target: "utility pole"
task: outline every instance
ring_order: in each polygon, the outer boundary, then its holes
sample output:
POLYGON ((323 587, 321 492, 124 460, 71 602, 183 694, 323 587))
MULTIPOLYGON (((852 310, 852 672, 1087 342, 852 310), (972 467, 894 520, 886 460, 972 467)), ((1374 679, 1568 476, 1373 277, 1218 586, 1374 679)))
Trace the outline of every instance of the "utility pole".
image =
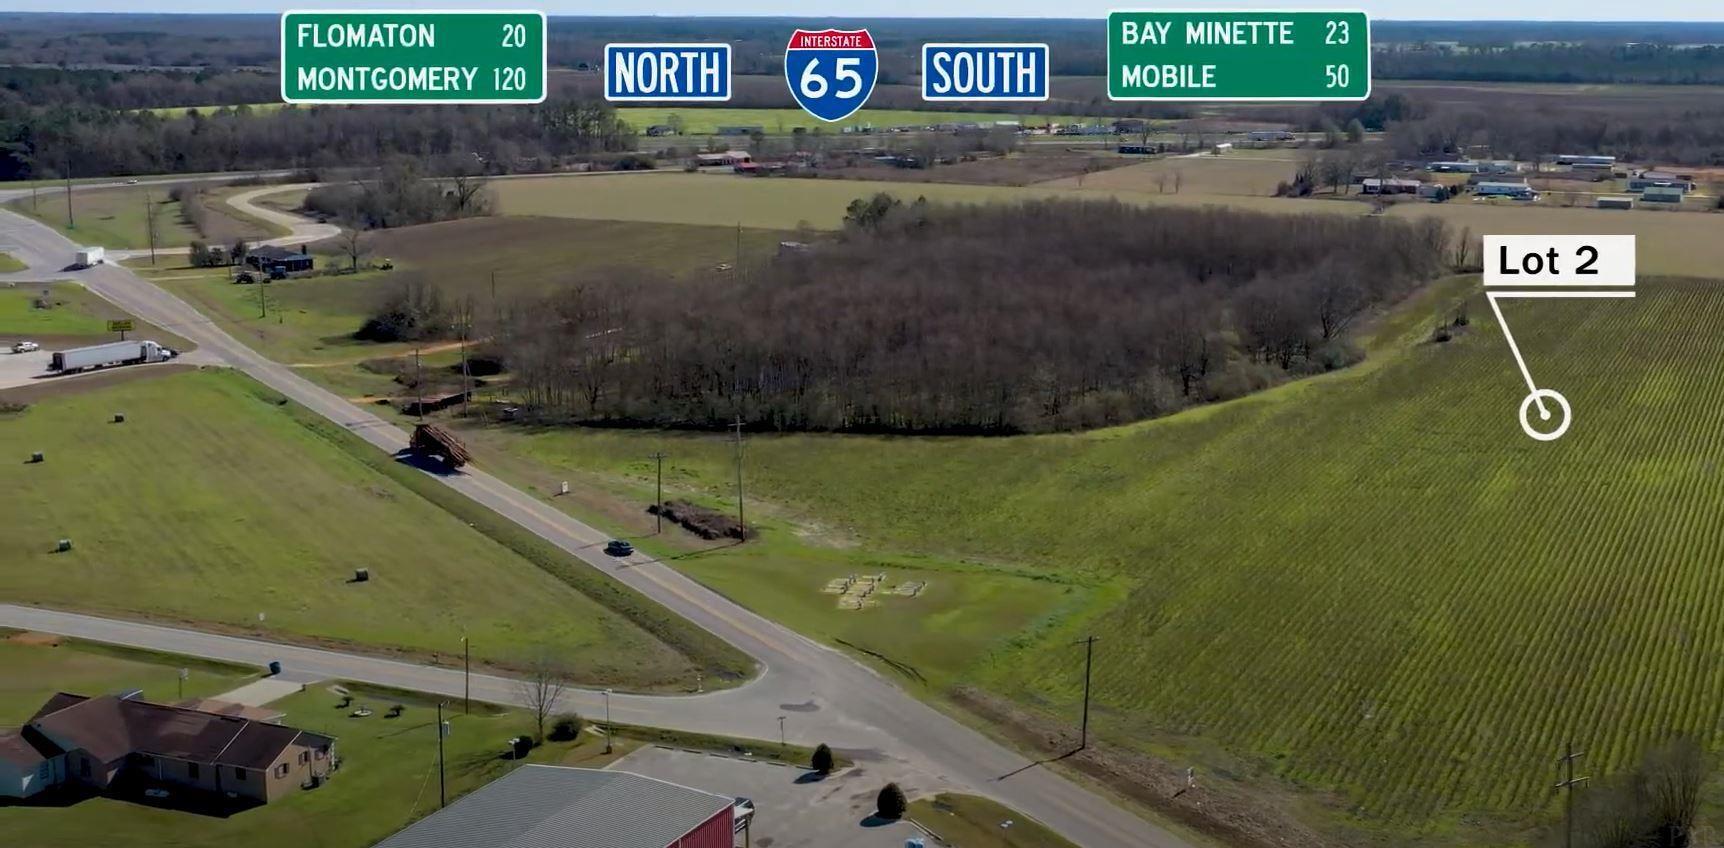
POLYGON ((437 716, 436 729, 438 744, 438 758, 440 807, 446 807, 447 802, 446 795, 444 745, 444 739, 447 734, 447 727, 443 718, 443 710, 444 704, 440 701, 437 705, 437 716))
POLYGON ((608 754, 612 753, 613 726, 611 721, 610 700, 612 689, 606 688, 604 692, 606 724, 605 737, 606 744, 605 753, 608 754))
POLYGON ((743 444, 742 435, 743 421, 739 413, 732 427, 736 432, 735 447, 736 487, 738 503, 739 542, 746 538, 746 525, 744 513, 743 464, 743 444))
POLYGON ((500 328, 501 320, 500 305, 497 298, 496 277, 496 271, 493 269, 490 273, 490 291, 493 308, 493 326, 492 331, 493 337, 499 336, 501 332, 500 328))
POLYGON ((416 344, 414 351, 415 379, 415 388, 417 395, 416 409, 419 423, 424 423, 424 401, 420 353, 420 347, 416 344))
POLYGON ((1564 779, 1558 782, 1555 788, 1566 791, 1565 800, 1565 848, 1572 848, 1574 831, 1573 806, 1575 787, 1586 782, 1589 777, 1583 776, 1577 778, 1574 774, 1575 761, 1585 756, 1584 752, 1577 752, 1572 741, 1567 744, 1567 752, 1558 761, 1562 764, 1564 771, 1564 779))
POLYGON ((657 467, 656 477, 657 481, 656 485, 655 506, 654 512, 655 516, 655 534, 662 533, 662 515, 664 502, 662 488, 662 470, 663 462, 667 455, 662 451, 658 451, 650 455, 650 458, 655 460, 657 467))
POLYGON ((72 196, 72 179, 70 173, 69 159, 66 170, 65 186, 65 190, 67 213, 67 229, 75 229, 72 196))
POLYGON ((144 211, 145 215, 146 231, 149 247, 152 267, 156 264, 156 245, 157 227, 156 218, 157 210, 153 202, 152 193, 146 189, 144 202, 145 206, 144 211))
POLYGON ((777 717, 780 728, 781 744, 781 753, 787 749, 785 725, 786 716, 781 715, 777 717))
POLYGON ((469 294, 466 299, 464 321, 460 340, 461 359, 463 379, 462 410, 463 417, 468 416, 470 396, 472 392, 471 377, 467 349, 468 338, 471 334, 474 322, 473 297, 469 294))
POLYGON ((470 714, 470 642, 467 636, 462 636, 463 650, 464 696, 464 714, 470 714))
POLYGON ((1098 637, 1092 635, 1073 644, 1083 644, 1086 648, 1082 721, 1081 726, 1080 751, 1087 749, 1087 739, 1090 711, 1092 670, 1093 666, 1093 648, 1098 637))

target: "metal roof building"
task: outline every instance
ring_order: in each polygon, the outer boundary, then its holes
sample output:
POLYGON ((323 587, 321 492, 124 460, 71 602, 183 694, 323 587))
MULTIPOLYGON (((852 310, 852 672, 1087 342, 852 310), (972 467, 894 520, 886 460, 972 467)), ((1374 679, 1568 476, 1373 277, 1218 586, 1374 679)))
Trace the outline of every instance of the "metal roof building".
POLYGON ((729 848, 734 844, 733 799, 626 772, 526 764, 377 844, 376 848, 729 848))

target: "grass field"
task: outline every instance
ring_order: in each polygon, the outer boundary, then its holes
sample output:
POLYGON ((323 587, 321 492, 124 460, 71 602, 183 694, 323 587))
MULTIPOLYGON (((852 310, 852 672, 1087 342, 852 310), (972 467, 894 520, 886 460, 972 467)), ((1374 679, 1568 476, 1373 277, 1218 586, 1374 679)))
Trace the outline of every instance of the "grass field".
POLYGON ((105 333, 107 319, 124 317, 120 311, 78 285, 70 283, 44 283, 40 284, 0 284, 0 333, 7 336, 54 335, 95 335, 105 333), (48 308, 39 307, 43 302, 49 304, 48 308))
POLYGON ((0 252, 0 273, 12 273, 27 270, 28 266, 23 262, 14 257, 10 253, 0 252))
POLYGON ((970 795, 943 793, 933 797, 915 801, 911 804, 908 817, 932 830, 949 844, 973 848, 1072 848, 1072 843, 1039 823, 988 799, 970 795))
POLYGON ((611 606, 595 601, 580 579, 601 580, 561 559, 540 561, 501 543, 488 526, 474 527, 418 493, 420 475, 402 472, 342 431, 312 427, 245 378, 223 371, 176 375, 42 401, 0 423, 18 452, 45 450, 47 463, 0 462, 0 486, 14 494, 0 517, 0 595, 12 600, 116 614, 143 614, 298 640, 378 647, 422 658, 459 650, 462 635, 470 635, 476 657, 507 664, 541 643, 555 646, 585 681, 637 687, 685 687, 695 674, 689 660, 611 606), (371 568, 370 583, 348 584, 354 567, 371 568), (52 553, 59 538, 74 540, 72 552, 52 553), (124 425, 108 423, 116 409, 129 413, 124 425), (391 474, 367 463, 383 461, 391 474))
MULTIPOLYGON (((140 844, 205 848, 245 845, 263 848, 364 848, 438 808, 438 783, 434 701, 404 693, 376 693, 352 686, 360 702, 374 705, 377 716, 355 719, 338 707, 338 697, 323 686, 274 702, 290 725, 334 736, 342 765, 335 779, 315 791, 297 791, 274 803, 221 819, 97 798, 62 807, 0 806, 0 829, 12 844, 44 848, 78 848, 124 834, 140 844), (384 705, 403 702, 407 709, 400 719, 382 719, 384 705)), ((141 687, 151 699, 173 699, 175 667, 188 664, 185 658, 161 656, 154 663, 115 658, 99 646, 38 647, 0 643, 0 726, 17 725, 40 705, 22 694, 64 689, 90 695, 141 687)), ((531 730, 530 720, 520 713, 486 708, 464 716, 458 706, 446 714, 452 729, 445 742, 447 788, 451 800, 505 774, 523 762, 600 767, 639 744, 625 739, 611 757, 603 754, 603 739, 587 733, 573 742, 549 742, 522 762, 499 758, 508 738, 531 730)), ((193 662, 187 694, 218 694, 227 683, 193 662)))
MULTIPOLYGON (((899 126, 923 126, 942 123, 989 123, 997 121, 1018 121, 1024 124, 1067 123, 1084 120, 1074 116, 1041 116, 1025 113, 948 112, 909 110, 863 109, 844 121, 827 123, 798 108, 762 109, 717 107, 713 108, 658 108, 624 107, 617 110, 619 116, 642 135, 649 126, 673 124, 671 115, 679 116, 683 124, 682 135, 695 136, 714 134, 720 126, 759 126, 766 134, 785 134, 800 129, 837 133, 848 127, 870 126, 877 129, 899 126)), ((673 142, 674 138, 642 140, 644 142, 673 142)))
POLYGON ((157 247, 182 246, 198 237, 197 231, 182 218, 179 203, 168 199, 172 184, 141 185, 71 192, 72 225, 68 227, 66 194, 45 192, 34 201, 28 198, 13 201, 8 208, 49 225, 79 244, 98 245, 114 249, 149 248, 145 211, 147 203, 154 203, 157 210, 157 247))
POLYGON ((1278 183, 1290 181, 1303 158, 1312 154, 1296 150, 1267 150, 1242 153, 1278 155, 1232 155, 1224 157, 1166 158, 1085 175, 1080 180, 1075 176, 1039 183, 1040 188, 1080 188, 1098 191, 1127 191, 1154 195, 1181 194, 1271 197, 1278 183))
POLYGON ((229 691, 259 676, 252 670, 92 643, 0 630, 0 727, 17 727, 58 690, 90 695, 112 694, 141 689, 149 699, 173 702, 182 690, 177 670, 184 667, 188 673, 182 687, 185 697, 207 697, 229 691))
MULTIPOLYGON (((966 676, 1062 719, 1076 714, 1083 673, 1068 644, 1088 632, 1099 634, 1096 724, 1108 739, 1203 763, 1211 744, 1228 753, 1235 778, 1256 773, 1333 798, 1334 816, 1355 826, 1461 840, 1487 824, 1498 837, 1549 811, 1551 759, 1571 736, 1586 748, 1596 774, 1630 762, 1639 747, 1674 729, 1698 733, 1714 747, 1724 741, 1724 677, 1693 659, 1724 650, 1717 540, 1707 517, 1724 508, 1717 417, 1698 412, 1723 391, 1724 342, 1707 329, 1724 316, 1724 288, 1703 281, 1646 280, 1636 301, 1507 305, 1534 375, 1572 400, 1578 423, 1562 442, 1541 445, 1523 437, 1513 414, 1525 390, 1487 310, 1473 297, 1471 331, 1445 346, 1426 343, 1429 323, 1452 313, 1441 297, 1409 309, 1372 339, 1373 357, 1359 368, 1154 422, 1085 434, 986 440, 757 435, 748 442, 748 472, 755 498, 834 536, 857 538, 868 549, 1053 569, 1129 590, 1017 639, 966 676)), ((497 447, 598 478, 651 474, 643 456, 665 447, 676 491, 723 498, 733 471, 725 438, 583 430, 534 434, 497 447)), ((784 608, 782 587, 735 581, 724 589, 743 602, 806 627, 784 608)))
MULTIPOLYGON (((663 174, 646 177, 610 176, 579 179, 525 179, 498 182, 495 188, 503 214, 690 224, 723 224, 789 230, 804 223, 818 229, 840 228, 848 202, 883 191, 908 201, 925 196, 930 202, 983 203, 1059 197, 1110 198, 1124 202, 1201 207, 1216 205, 1278 213, 1367 214, 1369 206, 1359 203, 1201 192, 1190 187, 1201 183, 1199 167, 1232 167, 1235 163, 1222 157, 1221 164, 1190 159, 1187 188, 1178 194, 1145 191, 1147 163, 1088 175, 1082 189, 1053 186, 1010 187, 804 179, 769 179, 700 174, 663 174), (1107 180, 1123 185, 1108 188, 1107 180)), ((1705 276, 1724 266, 1724 240, 1713 237, 1720 220, 1713 215, 1635 210, 1631 212, 1455 201, 1443 204, 1411 203, 1395 205, 1388 214, 1398 217, 1436 217, 1458 230, 1469 227, 1473 233, 1622 233, 1639 237, 1641 273, 1705 276)), ((1239 160, 1241 167, 1260 167, 1260 160, 1239 160)), ((1233 182, 1237 175, 1214 175, 1216 182, 1233 182)))
MULTIPOLYGON (((435 284, 447 298, 473 297, 477 310, 487 315, 523 296, 542 293, 568 280, 558 269, 619 267, 648 268, 678 275, 736 261, 739 245, 745 260, 758 261, 773 252, 782 235, 753 229, 738 233, 735 227, 649 227, 611 222, 578 222, 556 218, 473 219, 374 233, 370 238, 372 258, 389 258, 398 265, 395 271, 272 282, 263 286, 231 284, 224 269, 163 268, 148 275, 191 302, 243 341, 281 362, 299 364, 342 362, 411 352, 411 346, 359 343, 350 337, 390 288, 410 276, 435 284)), ((319 260, 326 266, 345 260, 327 255, 319 260)))

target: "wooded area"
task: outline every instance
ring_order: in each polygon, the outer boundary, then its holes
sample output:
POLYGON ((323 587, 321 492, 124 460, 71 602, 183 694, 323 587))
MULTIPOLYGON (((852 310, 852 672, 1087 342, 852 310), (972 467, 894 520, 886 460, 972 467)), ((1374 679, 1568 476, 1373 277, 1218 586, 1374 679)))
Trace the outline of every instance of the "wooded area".
MULTIPOLYGON (((1440 223, 1326 215, 1276 216, 1218 209, 1142 208, 1107 202, 1042 202, 1011 206, 907 206, 883 195, 852 204, 848 228, 838 240, 784 251, 771 263, 676 281, 629 268, 581 275, 546 299, 518 303, 505 315, 496 337, 520 404, 545 420, 701 428, 728 426, 739 414, 749 424, 785 430, 997 434, 1078 429, 1127 422, 1253 391, 1298 375, 1344 366, 1360 356, 1345 338, 1358 317, 1443 272, 1449 234, 1440 223)), ((419 288, 390 296, 389 310, 413 303, 424 313, 422 326, 455 330, 440 298, 419 288)))
POLYGON ((469 157, 490 173, 549 169, 560 157, 632 149, 634 133, 604 101, 555 99, 530 107, 375 106, 288 108, 266 111, 243 107, 206 114, 160 116, 148 111, 123 112, 92 106, 33 107, 10 98, 0 101, 0 180, 142 174, 336 167, 377 164, 395 155, 469 157))

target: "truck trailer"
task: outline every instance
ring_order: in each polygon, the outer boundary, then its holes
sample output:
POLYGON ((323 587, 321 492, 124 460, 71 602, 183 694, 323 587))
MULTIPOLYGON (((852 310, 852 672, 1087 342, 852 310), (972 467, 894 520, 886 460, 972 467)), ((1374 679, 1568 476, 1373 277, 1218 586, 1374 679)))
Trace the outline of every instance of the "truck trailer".
POLYGON ((52 354, 48 370, 66 373, 118 365, 160 362, 166 361, 176 356, 176 352, 150 340, 130 340, 59 351, 52 354))
POLYGON ((105 260, 105 248, 97 246, 79 248, 76 252, 74 266, 81 269, 103 264, 105 260))

